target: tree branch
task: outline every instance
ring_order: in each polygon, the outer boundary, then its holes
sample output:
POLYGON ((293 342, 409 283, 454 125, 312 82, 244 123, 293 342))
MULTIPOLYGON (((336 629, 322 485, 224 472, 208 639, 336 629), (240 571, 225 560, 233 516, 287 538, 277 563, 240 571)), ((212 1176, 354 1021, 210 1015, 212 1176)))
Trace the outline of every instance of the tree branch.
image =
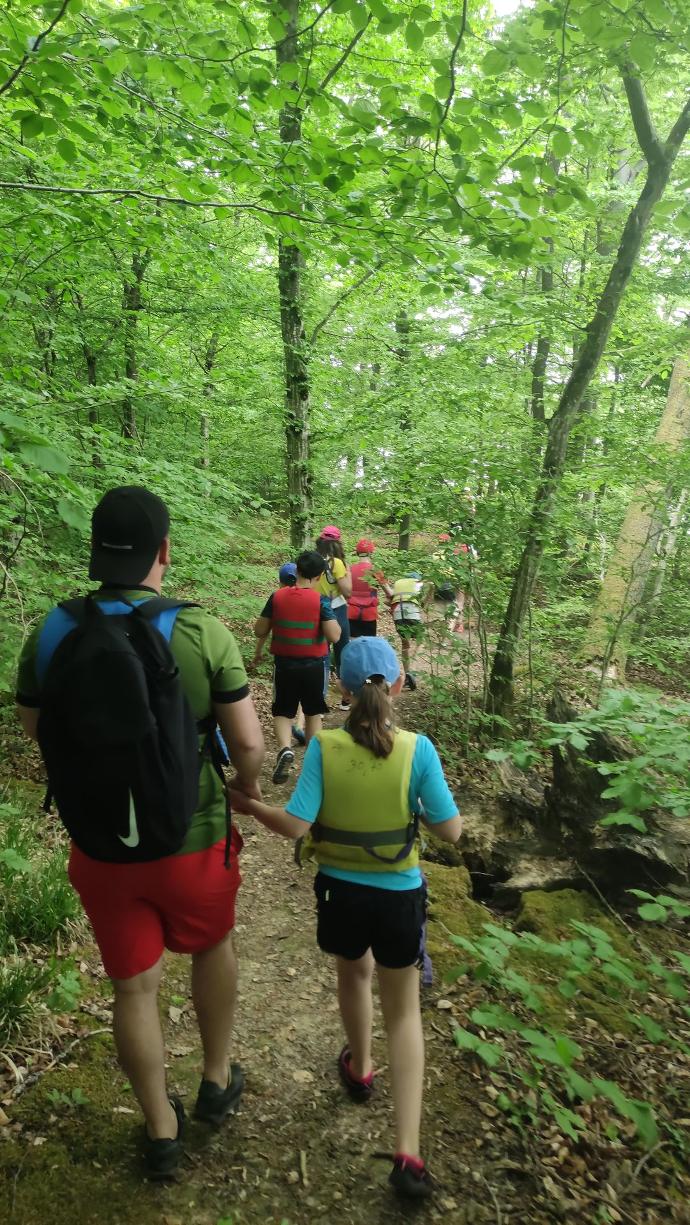
POLYGON ((39 34, 35 40, 32 49, 24 55, 21 61, 0 88, 0 96, 10 89, 38 49, 43 41, 54 29, 64 16, 71 0, 63 0, 62 5, 48 27, 39 34))
POLYGON ((134 188, 77 188, 25 182, 0 181, 0 190, 12 190, 95 197, 102 195, 116 197, 116 203, 128 198, 137 198, 158 203, 172 204, 190 208, 241 211, 279 217, 288 217, 307 225, 317 225, 332 224, 337 227, 366 232, 368 228, 345 221, 328 222, 324 219, 314 215, 272 208, 252 202, 242 203, 219 200, 206 200, 194 201, 179 197, 156 193, 134 188))
POLYGON ((623 71, 623 81, 631 116, 637 139, 645 159, 650 166, 664 160, 665 156, 665 150, 656 132, 648 107, 646 98, 641 80, 633 74, 632 67, 628 65, 623 71))
POLYGON ((666 157, 674 158, 690 128, 690 96, 672 129, 665 143, 664 150, 666 157))
POLYGON ((454 98, 456 89, 456 58, 464 37, 467 23, 468 7, 468 0, 463 0, 461 23, 459 32, 452 50, 449 63, 450 79, 450 87, 438 125, 436 135, 433 159, 433 168, 435 169, 438 155, 441 133, 454 98))
POLYGON ((319 92, 324 91, 340 70, 368 28, 373 18, 373 14, 370 12, 365 26, 356 32, 350 42, 334 65, 327 73, 323 80, 318 87, 319 92))
POLYGON ((309 338, 309 345, 313 346, 317 338, 333 316, 343 303, 369 280, 379 268, 379 263, 375 267, 367 271, 361 278, 342 293, 335 301, 329 309, 326 314, 314 327, 309 338))

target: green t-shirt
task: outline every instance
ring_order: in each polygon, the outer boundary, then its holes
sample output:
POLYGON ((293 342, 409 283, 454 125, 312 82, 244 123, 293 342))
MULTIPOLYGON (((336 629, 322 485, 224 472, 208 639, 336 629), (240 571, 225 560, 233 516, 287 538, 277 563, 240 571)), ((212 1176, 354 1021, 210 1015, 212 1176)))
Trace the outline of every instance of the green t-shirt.
MULTIPOLYGON (((219 620, 200 608, 184 608, 178 613, 170 644, 171 650, 179 669, 183 688, 195 718, 199 721, 212 713, 212 703, 232 703, 249 695, 246 674, 239 649, 232 634, 219 620)), ((225 836, 225 801, 220 781, 209 760, 204 760, 200 775, 198 804, 180 854, 206 849, 225 836)), ((42 626, 42 621, 32 632, 24 643, 18 666, 16 698, 20 704, 31 707, 40 707, 40 687, 36 673, 37 644, 42 626)), ((157 593, 140 588, 120 591, 110 589, 96 593, 98 599, 125 598, 132 601, 150 598, 157 593)))

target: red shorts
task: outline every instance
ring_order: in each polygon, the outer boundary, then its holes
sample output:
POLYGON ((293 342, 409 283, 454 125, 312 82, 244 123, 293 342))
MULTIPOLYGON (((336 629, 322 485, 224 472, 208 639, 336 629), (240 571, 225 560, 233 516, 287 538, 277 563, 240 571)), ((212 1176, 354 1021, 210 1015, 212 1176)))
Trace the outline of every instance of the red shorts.
POLYGON ((225 839, 205 850, 144 863, 118 864, 94 860, 72 845, 68 869, 69 879, 80 897, 93 929, 106 972, 112 979, 128 979, 148 969, 157 962, 165 948, 178 953, 197 953, 214 946, 234 927, 236 895, 240 884, 239 855, 243 839, 233 826, 230 868, 224 866, 225 839))

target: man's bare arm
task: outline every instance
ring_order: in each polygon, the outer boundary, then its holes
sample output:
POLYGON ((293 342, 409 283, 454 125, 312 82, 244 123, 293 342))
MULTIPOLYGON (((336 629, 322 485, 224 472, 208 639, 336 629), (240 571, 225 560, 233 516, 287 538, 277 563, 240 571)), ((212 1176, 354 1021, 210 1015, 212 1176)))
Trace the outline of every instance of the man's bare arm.
POLYGON ((340 639, 341 635, 341 628, 338 622, 334 619, 321 621, 321 629, 322 635, 330 645, 337 643, 340 639))
POLYGON ((248 788, 251 795, 256 791, 258 778, 265 754, 265 747, 262 729, 251 697, 248 696, 236 702, 214 704, 214 710, 222 735, 226 742, 237 777, 236 784, 241 791, 248 788))

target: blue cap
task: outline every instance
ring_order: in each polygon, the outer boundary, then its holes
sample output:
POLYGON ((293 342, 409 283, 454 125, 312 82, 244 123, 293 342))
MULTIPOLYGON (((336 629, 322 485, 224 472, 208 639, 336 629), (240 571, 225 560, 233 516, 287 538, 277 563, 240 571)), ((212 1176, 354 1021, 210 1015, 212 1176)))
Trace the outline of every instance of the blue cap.
POLYGON ((288 583, 292 580, 296 580, 297 574, 297 567, 295 562, 286 562, 279 568, 279 581, 282 583, 288 583))
POLYGON ((422 579, 422 574, 416 571, 412 571, 406 573, 403 577, 421 581, 422 579))
POLYGON ((349 692, 356 694, 361 690, 367 679, 373 676, 382 676, 389 684, 393 684, 401 675, 401 667, 395 652, 387 640, 379 637, 362 637, 350 641, 345 647, 341 655, 340 666, 340 678, 343 685, 349 692))

